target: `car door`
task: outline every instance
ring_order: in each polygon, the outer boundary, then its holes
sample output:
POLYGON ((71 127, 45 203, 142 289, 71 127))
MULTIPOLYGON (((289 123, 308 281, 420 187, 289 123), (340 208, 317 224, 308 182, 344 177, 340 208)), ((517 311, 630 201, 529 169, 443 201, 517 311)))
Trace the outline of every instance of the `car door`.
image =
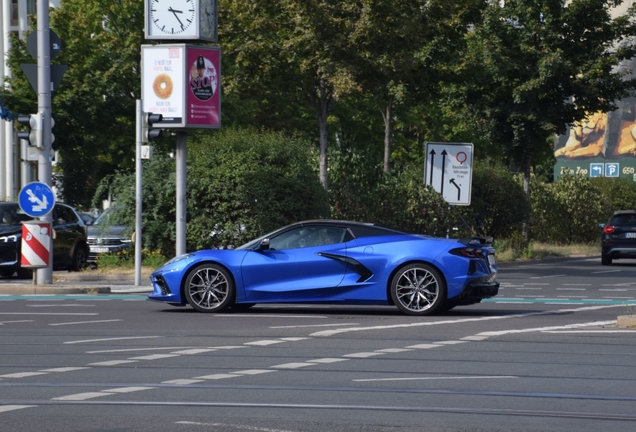
POLYGON ((326 300, 335 295, 335 289, 343 279, 346 271, 346 264, 336 257, 346 257, 346 247, 344 241, 346 230, 341 227, 319 226, 305 226, 286 231, 269 240, 269 249, 249 251, 244 258, 241 271, 247 301, 315 301, 326 300))

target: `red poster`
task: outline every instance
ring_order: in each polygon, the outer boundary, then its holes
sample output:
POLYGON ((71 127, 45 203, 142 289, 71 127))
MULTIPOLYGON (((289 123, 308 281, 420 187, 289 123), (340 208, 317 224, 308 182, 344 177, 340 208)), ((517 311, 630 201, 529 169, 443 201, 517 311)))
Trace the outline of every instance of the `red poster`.
POLYGON ((200 127, 219 128, 221 124, 221 115, 220 82, 221 76, 220 61, 220 48, 187 46, 186 74, 189 85, 188 86, 186 102, 186 120, 187 127, 200 127))

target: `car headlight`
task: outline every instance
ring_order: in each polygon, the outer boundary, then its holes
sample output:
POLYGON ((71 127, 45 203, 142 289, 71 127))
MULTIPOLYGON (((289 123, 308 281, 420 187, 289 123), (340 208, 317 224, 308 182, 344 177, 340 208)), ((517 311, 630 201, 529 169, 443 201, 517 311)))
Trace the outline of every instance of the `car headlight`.
POLYGON ((194 254, 188 253, 174 257, 161 266, 164 267, 192 257, 194 256, 194 254))

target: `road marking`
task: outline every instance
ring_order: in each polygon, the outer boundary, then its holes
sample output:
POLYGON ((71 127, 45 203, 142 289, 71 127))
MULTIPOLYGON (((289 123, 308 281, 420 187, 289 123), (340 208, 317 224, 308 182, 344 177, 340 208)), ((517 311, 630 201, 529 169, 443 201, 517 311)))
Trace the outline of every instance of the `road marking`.
POLYGON ((567 329, 571 329, 583 327, 613 325, 617 324, 615 319, 611 321, 598 321, 586 323, 582 323, 560 326, 540 327, 536 328, 518 329, 514 329, 498 331, 492 331, 479 333, 478 335, 491 337, 496 336, 500 336, 504 335, 525 333, 536 332, 541 332, 553 330, 567 329))
POLYGON ((260 340, 262 341, 257 341, 244 343, 244 345, 264 346, 265 346, 282 343, 285 341, 279 340, 260 340))
POLYGON ((0 315, 28 315, 51 316, 92 316, 99 315, 99 313, 56 313, 50 312, 52 313, 24 312, 0 312, 0 315))
POLYGON ((55 368, 40 370, 40 372, 66 372, 79 370, 90 369, 89 367, 62 367, 58 368, 55 368))
POLYGON ((545 333, 570 333, 574 334, 575 333, 603 333, 601 334, 610 333, 636 333, 636 330, 570 330, 555 330, 551 331, 542 331, 545 333))
POLYGON ((77 322, 59 323, 49 324, 49 326, 73 325, 84 324, 100 323, 115 322, 124 321, 122 320, 124 319, 115 319, 111 320, 105 320, 89 321, 77 322))
POLYGON ((522 287, 518 288, 515 289, 519 290, 541 290, 544 288, 538 287, 525 287, 521 288, 522 287))
POLYGON ((399 353, 404 352, 413 351, 413 349, 401 348, 388 348, 386 349, 375 350, 378 352, 389 353, 399 353))
POLYGON ((158 350, 168 350, 185 349, 189 347, 152 347, 150 348, 142 348, 120 349, 107 350, 91 351, 86 351, 87 355, 88 354, 113 353, 124 352, 147 351, 158 350))
POLYGON ((557 291, 585 291, 588 289, 584 288, 556 288, 557 291))
POLYGON ((89 366, 112 366, 122 364, 133 363, 138 362, 135 360, 112 360, 110 361, 106 361, 94 363, 90 363, 89 366))
POLYGON ((271 367, 271 368, 284 369, 294 369, 309 366, 315 366, 315 364, 311 363, 302 363, 299 362, 295 363, 289 363, 272 366, 271 367))
POLYGON ((173 350, 172 354, 178 354, 191 355, 217 351, 217 349, 186 349, 188 350, 174 351, 173 350))
POLYGON ((366 379, 354 379, 351 381, 358 382, 363 382, 386 381, 401 381, 424 380, 455 380, 478 379, 503 379, 520 378, 516 376, 447 376, 445 377, 416 377, 388 378, 366 379))
POLYGON ((622 270, 604 270, 606 271, 601 271, 591 272, 591 274, 595 274, 612 273, 619 272, 622 270))
POLYGON ((103 390, 103 392, 112 393, 129 393, 146 390, 154 389, 157 387, 155 387, 133 386, 131 387, 115 388, 113 389, 103 390))
POLYGON ((323 324, 309 325, 287 326, 271 326, 268 328, 273 329, 296 328, 320 327, 342 326, 357 325, 359 325, 359 323, 343 323, 341 324, 323 324))
POLYGON ((34 320, 17 320, 15 321, 0 321, 0 325, 2 325, 12 323, 21 323, 30 322, 34 322, 34 320))
POLYGON ((194 377, 196 379, 210 380, 214 380, 230 378, 238 377, 241 375, 231 374, 211 374, 213 375, 208 375, 204 376, 194 377))
POLYGON ((286 341, 290 341, 294 342, 297 341, 308 340, 312 338, 306 337, 283 337, 285 338, 281 338, 281 340, 286 341))
POLYGON ((188 379, 174 379, 176 380, 165 381, 161 383, 164 384, 171 384, 186 385, 196 383, 204 382, 204 380, 188 379))
POLYGON ((160 338, 164 336, 140 336, 138 337, 126 337, 110 338, 94 339, 86 340, 68 341, 63 343, 66 344, 73 344, 84 343, 101 342, 105 341, 126 340, 147 339, 160 338))
POLYGON ((37 407, 37 405, 3 405, 5 406, 0 405, 0 412, 7 412, 15 410, 24 409, 26 408, 37 407))
POLYGON ((44 372, 21 372, 19 373, 14 373, 10 374, 0 375, 0 378, 21 378, 35 376, 41 375, 45 375, 48 373, 44 372))
POLYGON ((571 284, 562 284, 565 286, 592 286, 592 284, 586 284, 575 283, 571 284))
POLYGON ((53 398, 50 400, 69 401, 81 401, 94 398, 108 396, 114 393, 96 392, 85 392, 87 393, 82 393, 69 395, 60 397, 53 398))
POLYGON ((605 299, 620 299, 631 300, 635 298, 633 296, 629 297, 614 296, 612 297, 602 297, 605 299))
POLYGON ((528 285, 535 285, 548 286, 551 284, 547 283, 530 282, 522 284, 525 286, 528 285))
POLYGON ((95 307, 95 305, 91 305, 85 304, 76 303, 74 304, 29 304, 26 306, 31 307, 95 307))
POLYGON ((414 345, 408 346, 405 348, 418 349, 428 349, 441 347, 443 345, 431 344, 417 344, 419 345, 414 345))
POLYGON ((179 355, 177 354, 153 354, 151 355, 143 356, 128 358, 128 360, 153 360, 166 358, 179 357, 179 355))
POLYGON ((235 424, 215 423, 207 423, 187 421, 179 421, 174 423, 176 424, 191 425, 202 426, 218 428, 232 429, 243 430, 248 430, 260 432, 294 432, 288 430, 264 428, 246 425, 235 424))
POLYGON ((356 353, 346 354, 342 356, 344 357, 351 358, 366 358, 385 354, 387 353, 377 352, 360 352, 356 353))
POLYGON ((308 318, 325 319, 329 318, 327 316, 323 316, 307 315, 297 316, 281 314, 280 315, 276 314, 267 314, 269 315, 263 314, 219 314, 213 316, 218 317, 223 317, 256 318, 308 318))
MULTIPOLYGON (((556 315, 568 313, 602 309, 619 307, 625 305, 619 304, 612 304, 610 305, 603 305, 589 306, 572 309, 561 309, 554 311, 528 312, 529 313, 473 318, 466 318, 451 320, 446 320, 427 322, 417 322, 405 324, 400 324, 381 326, 357 327, 353 327, 342 329, 325 330, 313 333, 309 336, 318 337, 327 337, 343 333, 353 332, 387 330, 403 328, 412 328, 428 326, 456 324, 464 323, 521 318, 533 316, 556 315)), ((463 337, 462 340, 468 340, 463 337)))
POLYGON ((247 370, 243 370, 239 371, 231 372, 231 374, 248 375, 255 375, 267 373, 271 372, 275 372, 274 370, 260 369, 251 369, 247 370))
POLYGON ((327 364, 345 361, 350 360, 346 358, 321 358, 319 359, 309 360, 306 362, 311 363, 327 364))

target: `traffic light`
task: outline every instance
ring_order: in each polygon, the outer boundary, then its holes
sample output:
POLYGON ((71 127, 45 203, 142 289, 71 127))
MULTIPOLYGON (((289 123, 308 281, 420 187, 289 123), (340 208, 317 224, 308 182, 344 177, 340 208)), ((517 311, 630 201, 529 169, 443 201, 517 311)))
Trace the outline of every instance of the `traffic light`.
POLYGON ((142 143, 148 143, 158 138, 162 135, 163 129, 153 128, 154 123, 162 121, 162 114, 144 112, 142 118, 142 143))
POLYGON ((42 146, 41 140, 41 136, 40 132, 42 127, 42 116, 38 113, 39 114, 24 115, 18 116, 17 121, 21 124, 27 127, 27 131, 18 131, 17 135, 19 139, 22 139, 28 141, 29 145, 41 148, 42 146))
POLYGON ((54 151, 58 149, 59 147, 59 143, 55 143, 55 137, 54 132, 55 121, 53 117, 51 117, 51 144, 52 148, 54 151))

